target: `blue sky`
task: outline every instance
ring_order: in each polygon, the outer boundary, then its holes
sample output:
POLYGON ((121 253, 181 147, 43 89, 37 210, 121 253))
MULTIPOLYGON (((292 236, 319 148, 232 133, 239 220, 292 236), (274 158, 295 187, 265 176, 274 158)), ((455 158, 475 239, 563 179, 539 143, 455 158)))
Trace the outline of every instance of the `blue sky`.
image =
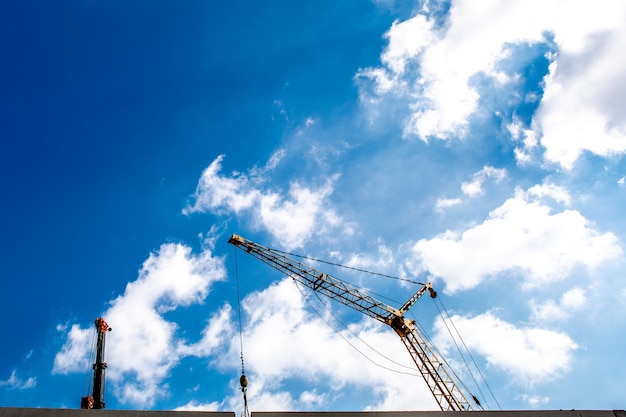
MULTIPOLYGON (((0 7, 1 204, 3 299, 0 312, 4 343, 0 360, 0 406, 78 408, 90 365, 88 358, 94 319, 103 316, 114 330, 107 335, 107 408, 241 410, 243 405, 238 386, 241 363, 235 270, 239 271, 244 349, 250 410, 431 410, 437 407, 396 335, 376 322, 304 292, 278 272, 226 244, 232 232, 267 246, 393 276, 433 283, 496 398, 486 397, 490 409, 622 409, 626 363, 620 339, 626 333, 625 226, 622 215, 626 200, 625 40, 626 6, 621 1, 571 2, 422 1, 413 3, 382 1, 169 2, 165 1, 1 2, 0 7)), ((328 272, 402 304, 417 289, 405 282, 334 268, 328 272)), ((460 363, 434 305, 424 298, 411 311, 451 364, 460 363)), ((459 373, 474 392, 470 375, 459 366, 459 373)))

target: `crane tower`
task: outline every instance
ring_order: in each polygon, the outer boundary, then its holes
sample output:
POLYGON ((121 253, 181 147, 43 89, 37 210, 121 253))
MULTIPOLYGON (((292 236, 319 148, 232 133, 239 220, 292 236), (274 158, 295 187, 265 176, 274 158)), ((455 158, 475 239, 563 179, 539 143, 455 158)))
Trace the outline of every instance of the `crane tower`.
POLYGON ((103 318, 97 318, 95 321, 95 325, 97 333, 97 337, 95 361, 93 365, 93 391, 92 395, 83 396, 81 400, 81 408, 86 409, 100 409, 105 408, 104 395, 105 375, 105 371, 107 364, 104 359, 105 348, 106 332, 112 330, 103 318))

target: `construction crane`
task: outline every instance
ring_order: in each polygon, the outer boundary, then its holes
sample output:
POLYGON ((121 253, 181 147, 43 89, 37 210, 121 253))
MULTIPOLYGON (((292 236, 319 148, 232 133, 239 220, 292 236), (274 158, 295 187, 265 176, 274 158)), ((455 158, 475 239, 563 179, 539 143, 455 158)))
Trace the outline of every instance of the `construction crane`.
POLYGON ((101 409, 105 408, 104 395, 105 375, 105 371, 107 364, 104 359, 106 332, 111 331, 111 329, 103 318, 95 318, 95 324, 97 335, 95 358, 95 362, 93 365, 93 388, 92 395, 86 395, 81 398, 81 409, 101 409))
POLYGON ((297 282, 311 289, 377 320, 391 327, 401 339, 435 399, 442 411, 472 411, 473 408, 453 378, 453 374, 418 330, 414 320, 407 319, 404 315, 427 291, 433 299, 437 295, 429 282, 425 284, 399 308, 395 308, 370 296, 342 281, 326 273, 288 257, 284 253, 268 248, 233 233, 228 242, 292 278, 297 282))

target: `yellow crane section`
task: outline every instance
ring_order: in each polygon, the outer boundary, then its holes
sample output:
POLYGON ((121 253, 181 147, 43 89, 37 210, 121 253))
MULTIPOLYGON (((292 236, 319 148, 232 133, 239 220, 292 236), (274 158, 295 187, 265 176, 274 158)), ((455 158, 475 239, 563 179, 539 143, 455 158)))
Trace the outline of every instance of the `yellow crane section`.
POLYGON ((233 233, 228 242, 265 263, 289 276, 299 283, 313 290, 390 326, 400 338, 409 352, 415 364, 442 411, 473 411, 472 407, 457 383, 453 378, 453 374, 418 330, 414 321, 403 316, 427 291, 433 299, 437 296, 430 283, 425 284, 399 308, 395 308, 370 296, 335 277, 299 262, 278 251, 268 248, 233 233))

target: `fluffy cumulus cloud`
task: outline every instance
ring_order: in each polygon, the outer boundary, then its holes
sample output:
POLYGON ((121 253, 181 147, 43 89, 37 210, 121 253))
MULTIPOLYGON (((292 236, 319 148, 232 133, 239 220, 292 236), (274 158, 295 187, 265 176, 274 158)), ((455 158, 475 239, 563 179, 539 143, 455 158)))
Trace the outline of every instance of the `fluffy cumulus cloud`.
MULTIPOLYGON (((489 365, 505 371, 513 378, 524 384, 533 384, 542 383, 555 378, 567 371, 571 365, 573 358, 573 352, 579 347, 570 337, 564 333, 546 329, 529 327, 517 327, 511 323, 507 322, 488 312, 474 317, 469 317, 453 315, 451 319, 462 335, 469 349, 477 352, 486 358, 489 365)), ((449 340, 441 336, 447 331, 443 322, 440 320, 436 322, 437 335, 436 340, 439 346, 445 349, 451 348, 449 340)))
POLYGON ((220 174, 223 155, 217 157, 203 173, 193 196, 193 202, 184 209, 182 213, 210 212, 217 215, 232 213, 237 215, 243 212, 252 215, 254 225, 268 231, 286 249, 301 247, 306 240, 311 237, 314 231, 337 227, 341 224, 341 220, 329 205, 329 198, 333 191, 333 178, 328 179, 319 187, 310 187, 298 181, 291 181, 287 195, 279 191, 264 188, 264 175, 278 164, 283 153, 279 152, 273 156, 269 163, 263 169, 252 169, 248 174, 234 173, 229 177, 220 174))
MULTIPOLYGON (((436 24, 436 18, 426 9, 409 20, 394 23, 385 36, 389 42, 381 56, 382 66, 361 70, 357 78, 370 81, 373 88, 362 88, 362 101, 375 104, 384 96, 401 97, 406 103, 407 114, 404 129, 406 135, 416 135, 425 140, 432 137, 442 139, 465 136, 481 99, 487 100, 476 77, 485 77, 492 80, 491 98, 511 93, 506 86, 519 80, 525 61, 515 55, 517 46, 545 45, 552 53, 547 56, 551 63, 543 84, 543 95, 530 125, 516 127, 517 139, 524 139, 515 153, 521 162, 527 162, 538 144, 543 146, 545 159, 570 169, 582 152, 587 151, 602 156, 626 153, 626 121, 622 97, 626 91, 626 63, 619 58, 626 45, 626 4, 618 0, 602 0, 589 9, 587 2, 564 2, 559 0, 510 2, 472 0, 452 2, 445 24, 436 24), (507 70, 502 70, 505 59, 507 70)), ((495 111, 509 111, 505 107, 495 111)))
POLYGON ((210 210, 217 211, 222 208, 226 208, 230 211, 237 213, 245 209, 250 208, 258 196, 259 192, 254 187, 249 178, 244 175, 234 172, 232 177, 228 177, 220 176, 221 165, 224 155, 220 155, 204 170, 198 183, 196 191, 193 197, 194 201, 192 205, 188 205, 183 211, 184 214, 188 214, 210 210))
MULTIPOLYGON (((128 284, 124 293, 112 301, 110 307, 103 316, 115 329, 108 334, 107 356, 116 357, 116 366, 108 371, 107 375, 119 400, 136 406, 149 407, 165 394, 163 382, 172 368, 185 356, 207 356, 231 332, 227 324, 231 309, 227 307, 220 308, 208 322, 199 340, 193 343, 188 343, 176 336, 178 325, 164 317, 165 313, 183 307, 203 302, 208 293, 212 283, 226 278, 222 259, 212 255, 210 248, 206 248, 199 254, 193 254, 190 248, 181 244, 163 244, 157 253, 152 253, 144 263, 136 280, 128 284)), ((65 334, 66 341, 55 357, 53 373, 83 372, 88 364, 93 328, 84 329, 74 323, 65 334)), ((61 325, 58 330, 65 331, 61 325)))
POLYGON ((502 181, 506 176, 506 169, 500 169, 489 166, 485 166, 479 171, 472 175, 472 180, 467 182, 463 182, 461 186, 462 192, 466 195, 470 197, 481 195, 484 193, 483 184, 488 179, 492 179, 496 182, 502 181))
POLYGON ((435 209, 438 211, 442 211, 447 208, 452 207, 453 207, 462 203, 462 200, 458 198, 441 198, 436 201, 435 205, 435 209))
POLYGON ((540 303, 534 299, 530 299, 530 304, 533 314, 533 319, 540 321, 547 321, 562 320, 567 318, 575 311, 581 308, 585 305, 586 299, 585 294, 583 289, 577 287, 566 291, 558 302, 551 299, 544 302, 540 303))
POLYGON ((75 372, 83 369, 88 369, 91 364, 90 352, 93 332, 93 328, 83 329, 77 324, 73 324, 68 332, 65 325, 58 325, 56 330, 66 335, 67 341, 62 347, 60 352, 57 353, 54 360, 53 373, 62 373, 75 372))
POLYGON ((443 279, 449 292, 473 288, 488 278, 502 272, 515 270, 525 272, 525 286, 533 287, 545 282, 563 280, 575 267, 582 266, 592 269, 606 261, 622 255, 622 250, 615 235, 609 232, 602 233, 594 229, 593 225, 576 210, 566 209, 555 212, 547 201, 569 202, 569 198, 562 188, 550 185, 534 186, 526 191, 518 190, 515 196, 507 200, 499 207, 493 210, 482 223, 461 232, 447 231, 430 239, 422 239, 413 245, 412 250, 417 267, 443 279))
POLYGON ((546 148, 545 157, 550 161, 558 163, 566 168, 571 168, 581 153, 585 150, 604 157, 626 152, 626 129, 625 106, 622 99, 626 93, 626 63, 618 58, 626 46, 626 5, 620 1, 598 3, 599 8, 575 7, 573 11, 576 20, 565 24, 561 31, 556 32, 556 38, 561 48, 550 67, 550 73, 546 78, 545 93, 535 119, 536 129, 541 135, 541 143, 546 148), (563 32, 563 39, 558 38, 563 32))

